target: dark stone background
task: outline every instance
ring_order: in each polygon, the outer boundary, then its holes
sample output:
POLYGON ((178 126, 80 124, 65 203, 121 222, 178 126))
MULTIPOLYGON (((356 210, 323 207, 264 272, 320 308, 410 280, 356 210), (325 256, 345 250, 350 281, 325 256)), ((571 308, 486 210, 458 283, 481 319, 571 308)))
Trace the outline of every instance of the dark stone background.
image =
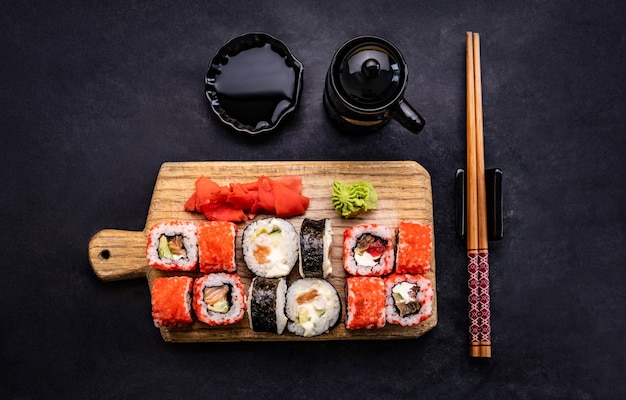
POLYGON ((0 355, 0 399, 83 398, 480 398, 559 399, 624 398, 625 389, 625 252, 626 12, 622 1, 382 1, 250 2, 238 1, 4 2, 0 14, 0 164, 2 252, 0 355), (151 320, 149 291, 145 279, 106 283, 99 281, 88 263, 87 250, 90 237, 103 228, 142 230, 159 166, 166 161, 229 160, 407 160, 419 161, 431 174, 434 198, 439 317, 437 328, 417 340, 309 343, 165 344, 151 320), (469 30, 481 33, 486 165, 504 170, 505 238, 491 245, 493 359, 479 360, 468 358, 465 249, 454 233, 453 179, 456 168, 465 166, 465 32, 469 30), (305 66, 301 108, 279 133, 257 141, 230 132, 210 113, 202 82, 210 59, 224 41, 248 31, 263 31, 283 39, 305 66), (426 129, 417 137, 392 122, 379 133, 357 139, 338 134, 324 116, 321 99, 325 73, 335 49, 348 38, 363 34, 381 35, 399 46, 411 70, 406 97, 427 119, 426 129))

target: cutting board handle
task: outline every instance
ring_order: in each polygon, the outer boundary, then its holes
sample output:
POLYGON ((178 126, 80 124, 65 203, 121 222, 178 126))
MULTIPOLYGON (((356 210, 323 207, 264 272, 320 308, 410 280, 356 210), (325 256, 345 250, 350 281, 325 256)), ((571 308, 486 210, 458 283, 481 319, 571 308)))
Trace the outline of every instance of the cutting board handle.
POLYGON ((100 231, 93 236, 89 244, 89 260, 96 275, 103 281, 111 281, 135 278, 145 276, 149 268, 146 256, 146 235, 142 232, 108 229, 100 231))

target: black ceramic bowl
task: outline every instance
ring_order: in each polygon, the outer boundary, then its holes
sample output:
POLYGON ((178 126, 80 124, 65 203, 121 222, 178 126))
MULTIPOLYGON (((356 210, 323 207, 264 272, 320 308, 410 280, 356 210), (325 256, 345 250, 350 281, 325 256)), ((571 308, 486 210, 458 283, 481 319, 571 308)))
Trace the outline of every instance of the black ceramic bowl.
POLYGON ((222 122, 237 131, 252 135, 275 130, 285 117, 297 109, 302 89, 303 65, 290 51, 285 44, 276 38, 264 33, 247 33, 232 39, 223 45, 211 60, 205 79, 205 90, 212 109, 222 122))

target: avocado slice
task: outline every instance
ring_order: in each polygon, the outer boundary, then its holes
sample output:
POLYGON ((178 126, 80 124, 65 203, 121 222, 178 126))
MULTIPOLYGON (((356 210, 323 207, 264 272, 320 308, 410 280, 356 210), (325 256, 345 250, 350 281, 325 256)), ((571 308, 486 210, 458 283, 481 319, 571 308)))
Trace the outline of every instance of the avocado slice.
POLYGON ((226 300, 221 300, 212 305, 207 305, 208 309, 211 311, 219 313, 227 313, 229 309, 228 301, 226 300))
POLYGON ((159 239, 158 252, 159 257, 162 258, 168 258, 172 259, 173 255, 170 249, 167 237, 166 235, 161 235, 159 239))

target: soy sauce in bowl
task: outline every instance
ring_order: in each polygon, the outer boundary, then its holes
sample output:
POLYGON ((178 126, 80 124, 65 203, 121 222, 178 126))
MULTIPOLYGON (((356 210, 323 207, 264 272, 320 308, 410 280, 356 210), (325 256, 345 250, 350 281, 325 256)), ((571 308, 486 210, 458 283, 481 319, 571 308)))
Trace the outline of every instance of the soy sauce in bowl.
POLYGON ((301 92, 303 68, 301 64, 283 43, 269 35, 260 33, 251 33, 234 38, 223 46, 214 57, 206 76, 205 89, 212 108, 221 121, 238 131, 253 135, 274 130, 285 116, 297 109, 301 92))

